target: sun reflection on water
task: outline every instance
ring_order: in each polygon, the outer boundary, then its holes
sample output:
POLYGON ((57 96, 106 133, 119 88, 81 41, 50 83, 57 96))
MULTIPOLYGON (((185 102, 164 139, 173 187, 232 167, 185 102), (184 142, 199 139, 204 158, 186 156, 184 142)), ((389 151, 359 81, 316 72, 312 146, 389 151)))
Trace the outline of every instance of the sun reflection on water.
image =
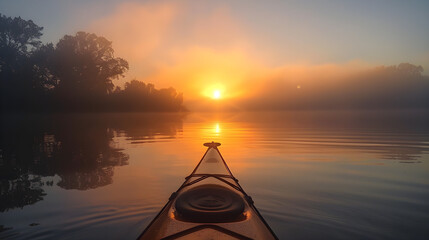
POLYGON ((216 123, 214 129, 214 133, 215 131, 216 135, 219 135, 221 131, 221 129, 219 123, 216 123))

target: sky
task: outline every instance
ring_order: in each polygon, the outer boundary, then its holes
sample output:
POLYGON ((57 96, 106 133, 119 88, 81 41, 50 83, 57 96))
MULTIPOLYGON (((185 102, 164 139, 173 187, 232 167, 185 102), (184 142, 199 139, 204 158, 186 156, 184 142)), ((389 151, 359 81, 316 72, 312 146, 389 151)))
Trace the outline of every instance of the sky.
POLYGON ((126 59, 131 67, 125 78, 115 82, 119 85, 132 79, 154 83, 156 87, 173 87, 184 93, 185 101, 192 105, 201 99, 214 97, 215 92, 224 99, 242 99, 253 95, 265 86, 278 81, 298 81, 297 88, 305 87, 298 84, 307 79, 348 79, 352 75, 381 66, 397 65, 404 62, 423 66, 425 75, 429 75, 429 1, 364 0, 354 1, 343 0, 291 1, 257 1, 243 0, 229 1, 225 0, 209 1, 162 1, 76 0, 72 1, 58 0, 0 0, 0 14, 32 20, 37 24, 44 27, 43 41, 56 43, 64 34, 74 34, 81 30, 95 33, 112 41, 116 56, 126 59))

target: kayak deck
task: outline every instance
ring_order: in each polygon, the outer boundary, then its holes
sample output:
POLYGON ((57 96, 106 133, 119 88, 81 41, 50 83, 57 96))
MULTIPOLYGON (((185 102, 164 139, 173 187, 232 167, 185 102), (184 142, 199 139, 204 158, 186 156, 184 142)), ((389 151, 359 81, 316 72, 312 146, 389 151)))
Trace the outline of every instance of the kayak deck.
POLYGON ((151 239, 230 239, 278 239, 253 204, 253 200, 243 190, 237 180, 232 174, 226 163, 218 150, 219 143, 212 142, 204 144, 208 148, 200 162, 177 191, 172 194, 167 203, 138 239, 142 240, 151 239))

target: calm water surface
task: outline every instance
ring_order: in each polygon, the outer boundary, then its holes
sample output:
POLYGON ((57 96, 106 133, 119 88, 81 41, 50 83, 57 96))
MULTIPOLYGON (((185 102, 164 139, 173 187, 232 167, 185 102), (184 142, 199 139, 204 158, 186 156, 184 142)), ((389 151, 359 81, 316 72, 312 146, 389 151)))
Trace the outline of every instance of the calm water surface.
POLYGON ((176 114, 73 114, 28 116, 12 115, 2 116, 0 155, 1 190, 0 209, 0 239, 134 239, 139 235, 199 161, 205 150, 201 143, 214 140, 222 143, 220 150, 235 175, 280 239, 429 239, 429 114, 424 112, 279 112, 275 113, 236 113, 210 114, 206 113, 176 114))

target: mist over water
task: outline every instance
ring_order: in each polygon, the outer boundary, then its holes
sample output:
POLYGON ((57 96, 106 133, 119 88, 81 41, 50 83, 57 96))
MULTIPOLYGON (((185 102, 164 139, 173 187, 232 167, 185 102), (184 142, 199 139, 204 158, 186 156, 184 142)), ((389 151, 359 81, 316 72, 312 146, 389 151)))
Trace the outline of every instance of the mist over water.
POLYGON ((220 151, 245 191, 254 199, 256 206, 280 239, 427 239, 429 235, 427 224, 429 218, 429 115, 427 111, 292 111, 286 112, 155 114, 146 113, 94 114, 4 115, 1 122, 0 190, 0 239, 107 239, 134 239, 139 235, 195 166, 204 153, 203 143, 209 141, 221 141, 220 151))

